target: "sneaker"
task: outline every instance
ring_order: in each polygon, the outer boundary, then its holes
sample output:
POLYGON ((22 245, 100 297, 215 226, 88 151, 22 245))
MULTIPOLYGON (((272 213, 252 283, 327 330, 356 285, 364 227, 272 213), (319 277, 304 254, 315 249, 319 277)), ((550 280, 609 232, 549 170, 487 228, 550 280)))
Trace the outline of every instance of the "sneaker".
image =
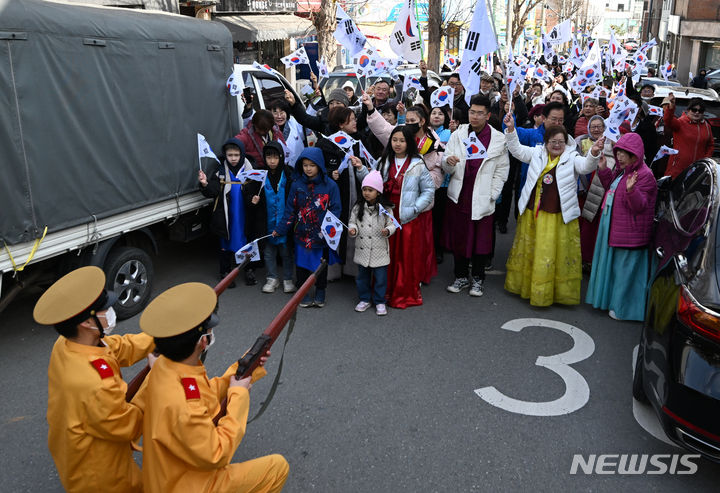
POLYGON ((325 289, 316 289, 314 304, 316 306, 320 308, 324 307, 325 305, 325 293, 326 293, 325 289))
POLYGON ((266 282, 262 288, 262 292, 265 293, 274 293, 278 287, 280 283, 278 279, 272 278, 267 278, 266 282))
POLYGON ((363 312, 367 310, 370 305, 370 303, 365 301, 361 301, 356 305, 355 310, 357 312, 363 312))
POLYGON ((491 262, 484 267, 484 271, 488 272, 489 271, 493 270, 493 267, 491 262))
POLYGON ((377 305, 376 306, 376 313, 378 316, 382 316, 387 315, 387 311, 386 306, 385 304, 379 304, 377 305))
POLYGON ((453 284, 449 286, 447 286, 446 291, 453 293, 457 293, 464 289, 469 287, 470 283, 467 277, 460 278, 456 278, 453 284))
POLYGON ((611 318, 615 320, 621 320, 616 314, 614 311, 615 310, 609 310, 608 314, 610 318, 611 318))
POLYGON ((292 293, 296 291, 297 291, 297 289, 293 281, 294 280, 284 280, 283 283, 283 289, 284 293, 292 293))
POLYGON ((315 302, 314 301, 310 295, 306 295, 300 303, 299 306, 304 308, 308 308, 314 306, 315 302))
POLYGON ((245 284, 248 286, 252 286, 257 284, 257 280, 253 269, 248 269, 250 270, 245 271, 245 284))
POLYGON ((471 296, 479 297, 483 295, 483 280, 480 279, 476 277, 474 277, 472 283, 472 285, 470 289, 469 294, 471 296))

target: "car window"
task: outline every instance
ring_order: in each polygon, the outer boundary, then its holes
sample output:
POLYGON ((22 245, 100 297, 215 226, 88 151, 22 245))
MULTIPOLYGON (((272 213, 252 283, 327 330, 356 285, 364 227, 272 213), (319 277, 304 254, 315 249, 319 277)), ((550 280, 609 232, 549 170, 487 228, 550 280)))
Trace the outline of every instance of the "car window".
POLYGON ((267 74, 261 73, 253 74, 260 87, 261 94, 266 108, 268 107, 273 99, 280 98, 284 98, 285 87, 278 79, 274 78, 267 74))
POLYGON ((691 166, 674 180, 671 192, 671 204, 675 225, 680 233, 689 236, 693 236, 703 228, 710 212, 711 194, 713 190, 713 175, 708 166, 704 162, 691 166))
MULTIPOLYGON (((246 94, 249 92, 255 96, 256 89, 253 78, 254 73, 249 71, 244 71, 243 74, 244 93, 246 94)), ((259 99, 255 97, 253 99, 253 107, 255 111, 262 109, 259 99)))

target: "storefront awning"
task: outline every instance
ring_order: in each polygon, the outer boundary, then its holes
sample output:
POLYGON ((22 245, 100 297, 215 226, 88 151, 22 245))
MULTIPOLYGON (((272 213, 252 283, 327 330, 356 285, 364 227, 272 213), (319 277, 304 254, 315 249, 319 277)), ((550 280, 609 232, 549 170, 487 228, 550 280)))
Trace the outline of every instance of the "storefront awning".
POLYGON ((218 16, 214 19, 223 23, 232 32, 233 41, 246 42, 256 42, 307 36, 314 32, 314 27, 311 21, 292 14, 246 14, 248 15, 218 16))

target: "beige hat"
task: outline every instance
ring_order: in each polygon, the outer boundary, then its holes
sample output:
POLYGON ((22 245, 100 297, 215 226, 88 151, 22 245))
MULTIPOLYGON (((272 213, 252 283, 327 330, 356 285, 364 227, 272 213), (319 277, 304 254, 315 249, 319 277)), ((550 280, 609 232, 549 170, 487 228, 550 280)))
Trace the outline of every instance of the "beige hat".
MULTIPOLYGON (((143 312, 140 319, 140 327, 143 332, 155 337, 169 337, 184 333, 198 326, 212 315, 217 303, 217 296, 211 287, 202 283, 193 282, 177 285, 163 292, 152 301, 143 312)), ((207 323, 203 328, 210 328, 217 324, 217 317, 207 323)))
POLYGON ((94 266, 87 266, 75 270, 62 277, 46 290, 36 304, 33 313, 34 321, 44 325, 54 325, 71 319, 86 312, 88 317, 111 306, 117 299, 112 292, 105 292, 105 284, 106 280, 104 272, 99 268, 94 266), (93 310, 90 309, 97 304, 93 310))

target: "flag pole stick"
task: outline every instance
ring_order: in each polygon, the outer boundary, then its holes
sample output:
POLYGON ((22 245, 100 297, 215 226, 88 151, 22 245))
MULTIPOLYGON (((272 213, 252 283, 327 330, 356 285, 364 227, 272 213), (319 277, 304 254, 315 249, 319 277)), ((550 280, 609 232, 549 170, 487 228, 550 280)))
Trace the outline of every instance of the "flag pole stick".
POLYGON ((420 40, 421 59, 424 59, 424 44, 422 36, 422 31, 420 26, 420 22, 418 19, 418 8, 417 1, 415 0, 414 1, 416 20, 416 27, 418 31, 418 36, 420 40))
MULTIPOLYGON (((486 2, 485 3, 490 12, 492 29, 496 40, 496 52, 498 56, 502 69, 505 81, 507 81, 507 68, 501 55, 499 42, 496 30, 495 23, 495 19, 494 12, 491 5, 486 2)), ((509 84, 507 84, 508 95, 508 99, 511 104, 512 109, 512 101, 511 94, 509 90, 509 84)), ((512 54, 512 50, 510 46, 508 46, 508 55, 512 54)), ((504 113, 504 108, 502 108, 500 113, 504 113)), ((511 40, 511 35, 507 38, 511 40)), ((492 64, 494 70, 494 60, 492 64)))

